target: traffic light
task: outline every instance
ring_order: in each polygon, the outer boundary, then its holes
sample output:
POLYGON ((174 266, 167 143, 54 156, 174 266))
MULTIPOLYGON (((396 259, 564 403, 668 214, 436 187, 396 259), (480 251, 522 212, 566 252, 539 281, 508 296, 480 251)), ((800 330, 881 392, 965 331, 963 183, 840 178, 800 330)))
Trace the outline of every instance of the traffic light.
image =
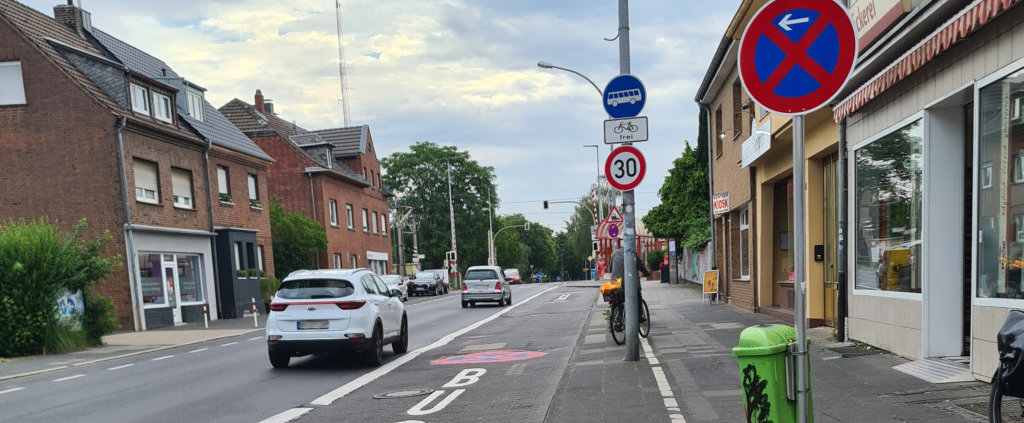
POLYGON ((543 209, 547 210, 548 208, 549 210, 549 204, 548 200, 543 200, 543 209))
POLYGON ((596 252, 599 251, 600 248, 599 241, 592 241, 592 251, 596 252))

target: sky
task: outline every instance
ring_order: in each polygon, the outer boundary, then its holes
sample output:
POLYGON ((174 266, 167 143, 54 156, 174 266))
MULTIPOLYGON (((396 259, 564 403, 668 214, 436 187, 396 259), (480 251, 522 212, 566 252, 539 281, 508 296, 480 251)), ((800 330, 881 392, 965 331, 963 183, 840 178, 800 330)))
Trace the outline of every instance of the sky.
MULTIPOLYGON (((602 89, 619 71, 619 42, 603 40, 615 37, 618 30, 617 0, 340 0, 351 125, 369 125, 379 159, 421 141, 455 146, 478 162, 495 168, 499 215, 519 213, 558 232, 573 213, 574 204, 554 204, 544 211, 542 200, 576 200, 588 193, 612 148, 603 142, 603 122, 607 117, 596 89, 583 78, 565 71, 538 68, 538 60, 580 72, 602 89), (586 144, 599 144, 599 159, 592 148, 586 144)), ((206 88, 206 99, 217 108, 235 98, 251 103, 259 88, 281 117, 309 130, 343 127, 335 0, 178 0, 171 2, 92 0, 74 0, 91 13, 93 25, 161 59, 183 77, 206 88)), ((638 219, 660 202, 657 193, 687 141, 696 146, 699 110, 693 99, 717 47, 741 0, 651 0, 629 2, 630 71, 644 83, 649 99, 640 115, 649 118, 649 141, 635 144, 647 161, 647 172, 635 193, 638 219)), ((18 0, 52 17, 54 6, 65 0, 18 0)))

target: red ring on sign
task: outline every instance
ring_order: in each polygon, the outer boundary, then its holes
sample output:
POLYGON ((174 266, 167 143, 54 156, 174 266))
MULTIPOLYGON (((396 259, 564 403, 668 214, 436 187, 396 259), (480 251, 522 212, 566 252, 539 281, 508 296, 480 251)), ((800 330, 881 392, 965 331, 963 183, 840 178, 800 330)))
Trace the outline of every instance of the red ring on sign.
POLYGON ((623 145, 613 150, 606 160, 605 167, 605 172, 606 178, 611 186, 616 189, 622 191, 628 191, 633 189, 641 183, 644 177, 646 170, 646 164, 644 156, 634 147, 627 145, 623 145), (633 181, 625 184, 619 182, 614 179, 611 172, 612 165, 615 158, 619 157, 620 154, 628 154, 633 156, 637 159, 638 163, 637 175, 633 181))
POLYGON ((432 365, 467 364, 480 364, 527 360, 547 355, 544 352, 520 351, 498 350, 500 351, 487 351, 442 358, 431 361, 432 365))

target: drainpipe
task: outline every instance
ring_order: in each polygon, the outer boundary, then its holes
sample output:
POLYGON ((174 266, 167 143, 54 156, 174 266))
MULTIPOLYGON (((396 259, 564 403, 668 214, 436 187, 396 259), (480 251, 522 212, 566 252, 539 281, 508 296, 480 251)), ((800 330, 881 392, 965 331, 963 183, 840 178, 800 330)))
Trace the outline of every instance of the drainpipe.
MULTIPOLYGON (((209 153, 212 148, 212 140, 206 137, 202 137, 207 143, 207 147, 204 153, 204 163, 206 187, 208 203, 208 210, 210 221, 209 232, 216 235, 213 211, 213 202, 209 164, 209 153)), ((218 320, 223 314, 221 307, 221 289, 216 242, 217 236, 213 234, 210 238, 211 250, 211 258, 213 266, 215 295, 217 300, 215 306, 218 320)))
POLYGON ((127 175, 124 151, 123 132, 126 126, 126 119, 122 116, 117 119, 115 136, 117 143, 119 166, 121 174, 121 179, 125 217, 123 228, 125 235, 129 276, 130 298, 132 305, 134 325, 134 331, 145 331, 146 327, 143 315, 143 308, 139 301, 139 295, 135 277, 138 273, 136 268, 137 258, 134 246, 133 233, 133 227, 130 207, 129 190, 127 182, 127 175))
POLYGON ((846 231, 848 207, 847 198, 848 185, 847 180, 847 122, 844 118, 839 124, 839 141, 837 167, 837 180, 839 191, 837 202, 837 239, 838 243, 837 272, 838 296, 836 330, 838 342, 845 342, 847 338, 846 318, 848 314, 847 257, 846 242, 846 231))
MULTIPOLYGON (((309 180, 310 188, 311 214, 312 220, 317 221, 316 205, 315 200, 314 190, 313 177, 312 173, 306 173, 309 180)), ((319 258, 319 252, 314 255, 314 263, 317 269, 321 268, 320 267, 319 258)))
POLYGON ((711 229, 711 240, 709 241, 710 249, 710 269, 716 269, 715 244, 715 227, 714 223, 715 219, 712 200, 714 195, 713 186, 713 155, 711 147, 713 140, 713 131, 710 124, 710 108, 708 104, 700 104, 701 108, 706 113, 702 113, 708 121, 706 125, 708 134, 707 135, 708 144, 707 148, 708 164, 709 210, 711 229))
MULTIPOLYGON (((759 313, 759 292, 757 274, 759 263, 757 259, 756 249, 752 248, 752 252, 748 261, 749 271, 748 275, 751 279, 753 296, 753 313, 759 313)), ((748 218, 748 228, 749 228, 752 215, 750 208, 755 208, 756 213, 760 213, 760 209, 756 207, 757 196, 756 195, 756 172, 754 167, 750 167, 749 177, 750 195, 750 201, 747 208, 748 218)), ((757 230, 760 227, 755 225, 754 230, 748 229, 750 233, 748 240, 751 246, 757 245, 757 230)), ((746 247, 741 245, 741 249, 746 247)), ((757 131, 754 128, 752 132, 757 131)))

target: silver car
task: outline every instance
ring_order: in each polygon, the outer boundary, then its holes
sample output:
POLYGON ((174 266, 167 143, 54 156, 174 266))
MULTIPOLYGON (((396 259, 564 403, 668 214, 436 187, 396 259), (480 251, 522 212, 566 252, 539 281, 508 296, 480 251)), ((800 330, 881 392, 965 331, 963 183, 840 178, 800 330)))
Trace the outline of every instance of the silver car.
POLYGON ((408 301, 408 285, 404 280, 403 276, 395 274, 391 275, 382 275, 381 278, 389 289, 394 293, 397 289, 398 293, 398 297, 403 301, 408 301))
POLYGON ((466 308, 478 302, 496 302, 500 307, 512 303, 512 293, 509 284, 504 275, 501 267, 495 266, 473 266, 466 270, 461 297, 462 307, 466 308))

